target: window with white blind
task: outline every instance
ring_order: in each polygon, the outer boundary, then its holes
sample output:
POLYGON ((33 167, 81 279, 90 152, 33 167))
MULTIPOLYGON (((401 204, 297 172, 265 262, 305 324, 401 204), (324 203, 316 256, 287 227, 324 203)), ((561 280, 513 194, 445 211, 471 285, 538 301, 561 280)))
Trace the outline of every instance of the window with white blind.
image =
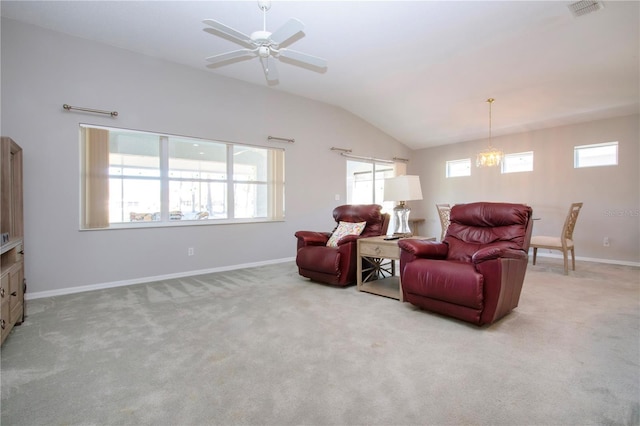
POLYGON ((284 150, 154 133, 81 125, 82 172, 81 229, 96 229, 147 226, 168 226, 180 224, 220 223, 282 220, 284 216, 284 150))

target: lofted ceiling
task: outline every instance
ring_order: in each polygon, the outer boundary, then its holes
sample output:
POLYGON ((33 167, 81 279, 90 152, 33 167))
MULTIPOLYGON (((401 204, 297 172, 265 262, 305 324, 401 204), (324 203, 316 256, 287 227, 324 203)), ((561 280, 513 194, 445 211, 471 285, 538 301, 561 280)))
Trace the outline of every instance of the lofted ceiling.
POLYGON ((267 30, 273 32, 293 16, 305 23, 304 31, 289 48, 327 59, 329 67, 322 73, 288 63, 278 63, 279 84, 267 84, 258 59, 238 61, 217 68, 208 68, 205 57, 241 48, 238 44, 204 31, 203 19, 214 19, 248 35, 263 28, 263 15, 256 1, 1 1, 2 16, 225 76, 332 104, 353 113, 413 149, 488 137, 488 97, 494 97, 492 131, 494 136, 635 113, 640 111, 640 3, 636 1, 603 1, 603 9, 575 18, 564 1, 273 1, 266 18, 267 30))

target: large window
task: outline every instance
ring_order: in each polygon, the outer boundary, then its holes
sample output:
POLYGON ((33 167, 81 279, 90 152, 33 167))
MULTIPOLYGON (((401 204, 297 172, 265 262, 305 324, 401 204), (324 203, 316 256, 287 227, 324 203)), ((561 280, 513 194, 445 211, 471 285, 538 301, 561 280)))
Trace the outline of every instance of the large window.
POLYGON ((618 142, 608 142, 610 143, 592 144, 590 145, 574 146, 574 168, 579 168, 601 166, 618 165, 618 142))
POLYGON ((213 223, 243 221, 283 220, 284 214, 284 153, 283 149, 263 148, 224 142, 83 125, 81 129, 82 137, 82 229, 140 226, 162 226, 183 223, 213 223))

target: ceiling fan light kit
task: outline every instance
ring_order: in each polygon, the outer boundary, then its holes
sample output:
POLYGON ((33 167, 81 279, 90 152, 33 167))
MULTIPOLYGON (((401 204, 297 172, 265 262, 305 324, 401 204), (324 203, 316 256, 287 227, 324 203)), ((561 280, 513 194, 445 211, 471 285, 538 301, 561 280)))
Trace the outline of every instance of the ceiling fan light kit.
POLYGON ((260 58, 267 82, 276 84, 279 78, 274 59, 286 58, 296 63, 309 67, 313 70, 324 71, 328 65, 325 59, 289 49, 279 47, 304 30, 304 24, 296 18, 291 18, 283 25, 273 33, 266 30, 266 13, 271 7, 271 1, 259 0, 258 5, 263 14, 263 29, 247 35, 212 19, 206 19, 202 22, 209 26, 205 31, 218 36, 222 35, 227 39, 246 47, 245 48, 212 56, 205 58, 210 63, 208 67, 216 67, 229 64, 232 60, 244 58, 249 59, 255 57, 260 58))

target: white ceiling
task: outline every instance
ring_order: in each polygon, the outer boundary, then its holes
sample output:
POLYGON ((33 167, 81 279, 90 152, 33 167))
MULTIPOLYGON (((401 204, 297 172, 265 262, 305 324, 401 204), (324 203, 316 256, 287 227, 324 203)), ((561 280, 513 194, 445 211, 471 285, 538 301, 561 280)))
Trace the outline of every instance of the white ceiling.
MULTIPOLYGON (((636 1, 604 1, 604 9, 575 19, 564 1, 274 1, 267 15, 267 30, 273 32, 293 16, 305 24, 304 35, 287 47, 327 59, 329 68, 323 74, 288 63, 278 63, 279 83, 270 89, 280 90, 342 107, 414 149, 488 137, 489 117, 487 98, 494 97, 492 126, 493 136, 640 112, 640 46, 640 3, 636 1)), ((2 16, 197 68, 209 72, 267 86, 259 60, 251 58, 211 70, 203 58, 242 47, 203 31, 205 18, 216 20, 247 34, 262 28, 262 14, 256 1, 1 1, 2 16)))

